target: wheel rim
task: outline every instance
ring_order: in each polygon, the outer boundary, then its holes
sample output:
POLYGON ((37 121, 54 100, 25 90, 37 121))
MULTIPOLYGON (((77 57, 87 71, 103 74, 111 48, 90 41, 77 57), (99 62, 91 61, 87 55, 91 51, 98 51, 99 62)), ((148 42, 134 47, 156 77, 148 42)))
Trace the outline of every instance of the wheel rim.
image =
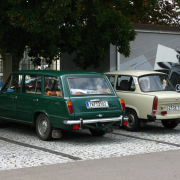
POLYGON ((47 132, 48 126, 47 121, 44 119, 43 118, 40 122, 38 128, 39 126, 39 132, 42 136, 43 135, 47 132))
POLYGON ((129 119, 128 124, 128 126, 133 127, 134 125, 135 120, 134 115, 130 114, 128 114, 129 119))

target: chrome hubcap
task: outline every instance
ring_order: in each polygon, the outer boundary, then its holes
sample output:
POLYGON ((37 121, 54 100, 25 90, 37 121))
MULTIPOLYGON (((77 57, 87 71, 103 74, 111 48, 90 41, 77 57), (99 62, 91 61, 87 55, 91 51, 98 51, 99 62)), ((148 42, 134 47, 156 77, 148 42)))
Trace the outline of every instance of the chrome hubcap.
POLYGON ((132 114, 127 115, 129 116, 129 120, 128 124, 129 126, 133 126, 134 124, 134 120, 135 122, 134 117, 132 114))
POLYGON ((40 134, 44 135, 46 132, 48 127, 47 122, 45 119, 42 119, 39 124, 39 130, 40 134))

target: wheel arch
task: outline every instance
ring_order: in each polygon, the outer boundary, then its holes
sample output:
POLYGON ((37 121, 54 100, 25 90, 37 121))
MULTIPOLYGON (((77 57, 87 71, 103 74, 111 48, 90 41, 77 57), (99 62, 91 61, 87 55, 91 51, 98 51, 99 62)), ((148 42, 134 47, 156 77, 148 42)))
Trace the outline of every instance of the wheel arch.
POLYGON ((131 110, 135 112, 137 116, 138 119, 139 117, 139 115, 137 109, 129 108, 131 107, 126 107, 126 111, 131 110))
POLYGON ((35 110, 33 113, 32 119, 33 117, 32 121, 34 126, 36 126, 36 122, 37 118, 40 114, 45 114, 49 119, 49 116, 46 111, 42 110, 35 110))

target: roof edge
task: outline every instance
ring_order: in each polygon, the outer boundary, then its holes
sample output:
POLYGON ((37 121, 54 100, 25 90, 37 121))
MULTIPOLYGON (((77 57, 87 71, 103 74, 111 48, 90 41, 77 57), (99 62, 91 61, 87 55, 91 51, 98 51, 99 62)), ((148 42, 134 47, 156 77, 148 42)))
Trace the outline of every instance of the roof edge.
POLYGON ((180 27, 172 26, 159 25, 145 24, 141 24, 133 23, 131 24, 134 29, 138 32, 145 32, 149 33, 147 32, 159 33, 174 34, 180 34, 180 27))

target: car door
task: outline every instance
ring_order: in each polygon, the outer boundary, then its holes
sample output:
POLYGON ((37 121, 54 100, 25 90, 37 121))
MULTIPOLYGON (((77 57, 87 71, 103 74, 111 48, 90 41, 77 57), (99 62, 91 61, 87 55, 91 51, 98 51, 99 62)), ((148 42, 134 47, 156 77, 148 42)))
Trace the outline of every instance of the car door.
POLYGON ((0 93, 0 115, 2 118, 11 119, 17 120, 17 101, 20 95, 20 91, 21 85, 22 75, 18 74, 11 74, 5 84, 0 93))
POLYGON ((112 117, 117 117, 121 114, 123 113, 116 95, 113 92, 110 85, 104 76, 81 76, 67 77, 68 87, 71 101, 73 106, 75 117, 75 118, 92 119, 100 117, 105 117, 103 118, 112 117))
POLYGON ((151 114, 152 110, 153 100, 154 100, 154 96, 150 95, 147 93, 142 93, 140 90, 138 82, 134 81, 134 79, 132 76, 124 75, 119 75, 116 77, 116 81, 115 88, 116 92, 119 97, 125 100, 126 107, 131 109, 135 110, 139 118, 147 119, 147 114, 151 114))
POLYGON ((24 76, 22 88, 22 91, 19 96, 17 100, 17 116, 20 121, 23 121, 27 123, 32 123, 32 117, 34 110, 38 107, 40 99, 42 98, 41 95, 41 76, 35 75, 25 74, 24 76), (31 82, 33 83, 30 83, 31 82))
POLYGON ((60 77, 52 76, 48 76, 48 75, 43 77, 43 88, 44 88, 42 92, 43 94, 43 100, 39 102, 39 104, 38 108, 44 109, 46 112, 50 120, 50 124, 51 122, 52 126, 64 128, 62 127, 66 125, 64 125, 63 120, 66 120, 69 115, 67 109, 66 99, 64 99, 62 94, 63 94, 62 84, 59 78, 60 77))

